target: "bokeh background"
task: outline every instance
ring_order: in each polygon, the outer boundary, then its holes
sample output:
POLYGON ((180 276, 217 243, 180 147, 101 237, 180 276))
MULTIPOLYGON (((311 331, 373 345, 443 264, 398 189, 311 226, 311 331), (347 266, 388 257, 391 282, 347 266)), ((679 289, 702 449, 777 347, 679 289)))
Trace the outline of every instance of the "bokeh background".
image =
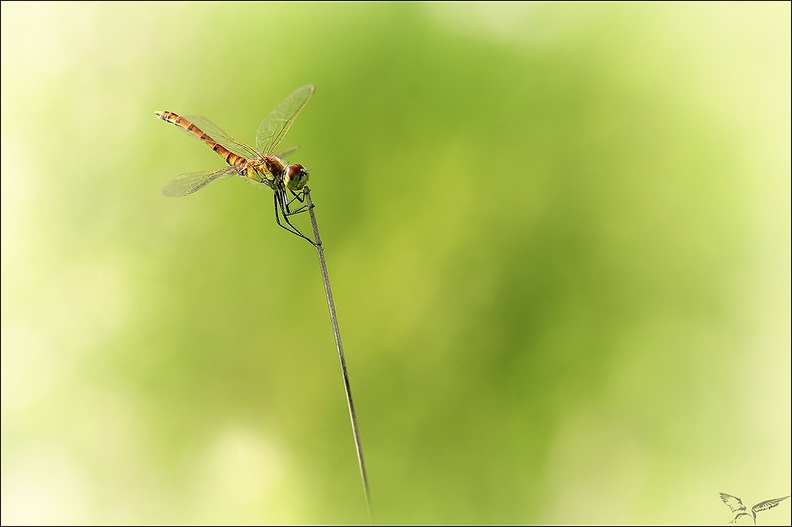
MULTIPOLYGON (((717 496, 723 491, 753 503, 790 494, 790 3, 782 3, 41 3, 2 2, 2 524, 201 523, 343 524, 368 522, 334 342, 315 251, 274 224, 270 191, 224 180, 183 199, 164 198, 159 190, 179 173, 223 167, 216 153, 153 116, 155 109, 205 115, 240 139, 253 141, 258 122, 284 97, 307 82, 317 89, 282 146, 301 145, 291 159, 309 167, 369 473, 375 524, 726 524, 733 516, 717 496)), ((790 523, 790 500, 758 516, 758 523, 790 523)))

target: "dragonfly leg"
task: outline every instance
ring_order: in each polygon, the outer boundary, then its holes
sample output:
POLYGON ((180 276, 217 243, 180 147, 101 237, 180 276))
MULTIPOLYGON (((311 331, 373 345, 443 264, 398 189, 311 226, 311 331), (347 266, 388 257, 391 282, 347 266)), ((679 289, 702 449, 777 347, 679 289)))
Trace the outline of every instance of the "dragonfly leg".
POLYGON ((313 245, 316 245, 314 241, 304 235, 289 221, 288 216, 294 213, 288 211, 288 204, 285 200, 285 192, 280 192, 276 190, 274 194, 274 203, 276 222, 280 227, 295 235, 304 239, 313 245), (282 224, 280 220, 280 216, 282 214, 284 220, 287 225, 282 224))
POLYGON ((290 189, 290 192, 292 192, 293 196, 286 204, 286 210, 288 215, 292 215, 307 211, 307 206, 304 202, 304 191, 297 193, 290 189), (290 210, 290 205, 296 200, 303 204, 296 209, 294 210, 290 210))

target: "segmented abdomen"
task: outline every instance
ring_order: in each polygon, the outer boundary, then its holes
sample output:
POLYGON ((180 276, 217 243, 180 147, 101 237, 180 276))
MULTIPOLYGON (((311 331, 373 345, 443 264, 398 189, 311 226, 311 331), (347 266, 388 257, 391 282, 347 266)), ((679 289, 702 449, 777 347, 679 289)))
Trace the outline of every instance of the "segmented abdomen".
POLYGON ((248 160, 233 153, 218 143, 194 124, 187 119, 169 111, 159 111, 155 113, 157 117, 165 121, 173 124, 185 130, 204 142, 224 159, 229 165, 236 166, 244 163, 248 160))

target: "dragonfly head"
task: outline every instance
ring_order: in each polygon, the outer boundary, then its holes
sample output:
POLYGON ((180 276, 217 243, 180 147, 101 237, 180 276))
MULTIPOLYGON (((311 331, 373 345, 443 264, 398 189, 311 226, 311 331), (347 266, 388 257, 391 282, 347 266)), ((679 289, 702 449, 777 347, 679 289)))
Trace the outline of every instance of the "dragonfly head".
POLYGON ((284 179, 286 187, 294 191, 302 190, 307 183, 309 178, 309 175, 306 169, 300 164, 292 164, 287 167, 285 171, 284 179))

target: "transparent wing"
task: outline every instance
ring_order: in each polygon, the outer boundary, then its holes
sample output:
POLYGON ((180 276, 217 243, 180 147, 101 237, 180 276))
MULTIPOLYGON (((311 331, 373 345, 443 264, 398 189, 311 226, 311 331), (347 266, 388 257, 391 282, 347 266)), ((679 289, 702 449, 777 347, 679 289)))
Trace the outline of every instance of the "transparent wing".
POLYGON ((720 496, 723 502, 730 508, 732 512, 736 512, 740 510, 746 510, 746 508, 743 504, 741 500, 738 498, 724 493, 720 493, 720 496))
MULTIPOLYGON (((246 159, 253 159, 260 157, 254 148, 232 137, 219 127, 203 116, 198 115, 184 116, 184 118, 191 122, 218 143, 233 153, 246 159)), ((189 132, 185 130, 190 135, 194 135, 189 132)))
POLYGON ((752 507, 753 512, 758 512, 766 510, 774 507, 778 505, 782 501, 790 497, 790 496, 781 498, 773 499, 761 502, 752 507))
POLYGON ((299 149, 299 145, 295 145, 293 146, 288 148, 275 154, 277 158, 278 157, 284 159, 288 156, 293 153, 299 149))
POLYGON ((236 175, 237 173, 234 167, 227 167, 222 169, 182 174, 178 176, 165 187, 162 191, 163 195, 171 197, 180 197, 190 194, 199 190, 213 181, 230 177, 236 175))
POLYGON ((314 85, 305 85, 296 90, 279 104, 261 123, 258 129, 256 139, 256 147, 261 154, 268 155, 279 145, 299 113, 314 93, 314 85))

